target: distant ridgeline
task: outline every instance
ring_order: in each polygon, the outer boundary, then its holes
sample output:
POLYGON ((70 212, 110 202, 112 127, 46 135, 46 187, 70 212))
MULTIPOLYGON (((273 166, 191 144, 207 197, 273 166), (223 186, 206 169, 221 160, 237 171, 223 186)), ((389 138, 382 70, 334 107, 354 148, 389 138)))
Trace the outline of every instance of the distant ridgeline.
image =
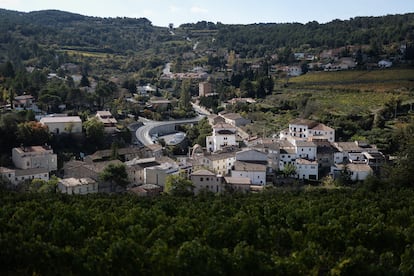
POLYGON ((335 48, 350 45, 396 45, 401 43, 410 44, 414 43, 414 13, 399 15, 390 15, 379 17, 358 17, 347 20, 337 20, 324 24, 313 21, 306 24, 294 23, 277 24, 273 23, 266 24, 232 25, 202 21, 194 24, 184 24, 174 29, 170 26, 160 27, 154 26, 147 18, 106 18, 92 17, 54 10, 41 11, 25 13, 0 9, 0 63, 9 60, 26 61, 43 55, 43 51, 66 51, 70 50, 125 55, 141 51, 149 51, 162 57, 172 53, 177 55, 177 49, 188 51, 194 50, 190 40, 194 39, 204 42, 205 48, 214 51, 221 49, 233 50, 242 57, 261 57, 274 54, 276 50, 285 47, 305 50, 311 48, 335 48))

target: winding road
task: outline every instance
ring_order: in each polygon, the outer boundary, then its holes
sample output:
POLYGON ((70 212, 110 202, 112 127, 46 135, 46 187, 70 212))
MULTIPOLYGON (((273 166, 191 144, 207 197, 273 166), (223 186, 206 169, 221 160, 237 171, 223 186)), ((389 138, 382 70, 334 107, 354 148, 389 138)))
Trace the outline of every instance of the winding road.
POLYGON ((153 144, 154 144, 151 137, 151 131, 155 128, 162 127, 166 128, 174 126, 175 128, 175 125, 186 124, 196 123, 206 116, 201 114, 196 117, 188 119, 177 120, 169 121, 153 121, 145 119, 140 119, 144 124, 143 126, 139 127, 136 131, 136 137, 137 139, 142 145, 147 146, 153 144))

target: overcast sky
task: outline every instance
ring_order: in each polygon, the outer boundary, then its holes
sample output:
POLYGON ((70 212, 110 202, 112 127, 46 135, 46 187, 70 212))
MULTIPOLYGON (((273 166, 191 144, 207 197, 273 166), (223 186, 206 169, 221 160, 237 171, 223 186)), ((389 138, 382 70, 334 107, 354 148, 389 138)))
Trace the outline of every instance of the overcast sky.
POLYGON ((203 20, 227 24, 276 23, 296 22, 305 23, 313 20, 324 23, 337 19, 343 20, 358 16, 378 16, 390 14, 398 14, 414 12, 414 0, 349 0, 345 1, 319 0, 258 0, 254 1, 244 0, 206 0, 202 1, 186 0, 120 0, 114 1, 100 0, 0 0, 0 8, 27 12, 32 11, 50 9, 55 9, 77 13, 84 15, 103 17, 131 17, 136 18, 145 17, 157 26, 167 26, 170 22, 177 26, 183 23, 193 23, 203 20))

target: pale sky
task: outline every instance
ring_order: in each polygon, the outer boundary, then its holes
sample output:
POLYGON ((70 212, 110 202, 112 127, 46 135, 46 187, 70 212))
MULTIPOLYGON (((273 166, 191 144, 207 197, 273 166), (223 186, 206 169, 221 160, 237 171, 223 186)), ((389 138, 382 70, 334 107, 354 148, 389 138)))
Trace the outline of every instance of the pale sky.
POLYGON ((203 20, 228 24, 275 23, 297 22, 306 23, 313 20, 324 23, 337 19, 344 20, 358 16, 378 16, 390 14, 414 13, 414 0, 351 0, 343 1, 321 0, 258 0, 254 1, 244 0, 206 0, 202 1, 188 0, 119 0, 115 1, 103 0, 0 0, 0 8, 27 12, 48 9, 54 9, 72 12, 90 16, 105 17, 130 17, 135 18, 146 17, 156 26, 167 26, 170 22, 177 26, 183 23, 195 23, 203 20))

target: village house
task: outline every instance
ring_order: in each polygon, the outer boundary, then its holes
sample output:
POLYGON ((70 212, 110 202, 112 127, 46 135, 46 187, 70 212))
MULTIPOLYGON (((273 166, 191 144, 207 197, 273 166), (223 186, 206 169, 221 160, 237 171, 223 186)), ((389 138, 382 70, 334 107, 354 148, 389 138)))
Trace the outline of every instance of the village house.
POLYGON ((25 181, 30 181, 34 179, 38 179, 46 181, 49 181, 49 172, 47 169, 43 168, 21 169, 14 169, 2 167, 0 167, 0 177, 10 182, 11 184, 16 185, 25 181))
POLYGON ((20 147, 12 149, 12 159, 15 166, 20 169, 24 170, 28 169, 41 168, 45 169, 49 172, 57 170, 57 155, 53 153, 53 149, 49 146, 31 146, 25 147, 20 147))
POLYGON ((222 152, 224 153, 206 154, 202 157, 202 160, 201 165, 205 168, 216 173, 224 176, 230 174, 235 161, 235 153, 233 152, 222 152))
POLYGON ((137 91, 139 95, 146 95, 156 92, 157 89, 149 84, 148 84, 144 86, 137 86, 137 91))
MULTIPOLYGON (((147 157, 148 153, 147 154, 148 150, 146 148, 128 147, 126 148, 120 148, 115 151, 116 157, 123 162, 131 160, 135 158, 143 158, 147 157)), ((104 161, 107 161, 113 158, 114 151, 111 149, 107 149, 109 150, 100 150, 90 155, 88 155, 84 157, 84 161, 88 163, 104 161)))
POLYGON ((281 131, 279 136, 281 140, 286 140, 292 137, 298 138, 303 140, 314 139, 326 139, 327 141, 334 142, 335 140, 335 130, 325 125, 311 120, 303 119, 297 119, 289 123, 289 128, 281 131))
POLYGON ((151 197, 160 195, 162 192, 162 187, 159 186, 154 184, 144 184, 139 186, 128 189, 128 193, 143 197, 151 197))
POLYGON ((154 184, 164 188, 168 176, 171 175, 179 175, 180 172, 178 164, 172 160, 168 162, 159 162, 160 164, 156 166, 153 166, 144 168, 144 177, 145 175, 144 183, 147 184, 154 184))
POLYGON ((209 191, 215 193, 222 193, 224 189, 223 181, 223 177, 221 175, 217 175, 214 173, 208 170, 202 169, 203 170, 198 170, 192 173, 190 177, 190 179, 192 182, 194 186, 194 192, 197 196, 201 191, 209 191))
POLYGON ((236 141, 236 134, 237 130, 236 127, 226 123, 218 123, 212 127, 213 131, 211 136, 207 136, 206 139, 206 143, 207 151, 212 152, 216 152, 221 150, 225 147, 230 146, 237 146, 238 144, 236 141))
POLYGON ((116 131, 117 129, 116 127, 117 121, 113 116, 110 111, 97 111, 96 115, 95 116, 98 120, 99 121, 103 123, 104 127, 104 131, 107 133, 112 133, 116 131))
POLYGON ((348 164, 338 164, 334 165, 331 169, 331 174, 334 179, 340 178, 343 173, 345 173, 349 176, 351 181, 362 181, 366 180, 369 176, 373 174, 373 171, 371 167, 367 164, 355 164, 352 163, 348 164))
POLYGON ((225 189, 226 191, 235 192, 239 192, 246 193, 250 192, 251 186, 251 180, 247 177, 224 177, 224 181, 225 189))
POLYGON ((259 164, 239 161, 235 161, 231 174, 232 177, 244 177, 250 179, 250 181, 252 185, 265 185, 266 183, 266 165, 259 164))
POLYGON ((48 127, 50 133, 58 134, 65 133, 82 133, 82 121, 79 116, 53 115, 55 116, 50 116, 44 117, 40 119, 40 123, 48 127))
POLYGON ((251 123, 251 121, 242 117, 240 114, 236 113, 221 113, 220 112, 219 116, 223 117, 226 123, 236 127, 244 126, 251 123))
POLYGON ((21 96, 16 96, 13 101, 13 109, 17 111, 26 110, 31 110, 37 113, 40 112, 40 111, 36 104, 35 103, 34 97, 31 95, 19 95, 21 96))
POLYGON ((296 175, 298 179, 307 180, 318 180, 318 162, 300 158, 296 160, 296 175))
POLYGON ((88 163, 81 161, 76 160, 72 160, 64 164, 62 173, 64 176, 64 178, 90 178, 98 182, 100 181, 99 176, 109 164, 118 165, 123 164, 121 161, 117 160, 104 161, 100 162, 88 163))
POLYGON ((224 106, 226 107, 228 105, 234 105, 238 103, 249 104, 257 103, 255 102, 257 101, 251 98, 233 98, 229 100, 228 100, 226 104, 224 106))
POLYGON ((65 178, 59 180, 57 188, 61 193, 70 194, 68 195, 75 194, 85 194, 98 193, 98 183, 94 180, 90 178, 65 178))
POLYGON ((207 82, 200 82, 199 85, 199 97, 205 97, 213 93, 213 87, 211 83, 207 82))
POLYGON ((225 121, 223 117, 213 114, 209 114, 211 115, 207 115, 207 118, 210 125, 213 126, 220 123, 225 123, 225 121))
POLYGON ((158 166, 161 164, 160 163, 156 161, 154 157, 150 158, 146 158, 142 159, 136 158, 132 160, 125 162, 125 164, 127 168, 128 178, 129 182, 133 185, 140 185, 145 184, 146 177, 145 174, 145 168, 158 166))

